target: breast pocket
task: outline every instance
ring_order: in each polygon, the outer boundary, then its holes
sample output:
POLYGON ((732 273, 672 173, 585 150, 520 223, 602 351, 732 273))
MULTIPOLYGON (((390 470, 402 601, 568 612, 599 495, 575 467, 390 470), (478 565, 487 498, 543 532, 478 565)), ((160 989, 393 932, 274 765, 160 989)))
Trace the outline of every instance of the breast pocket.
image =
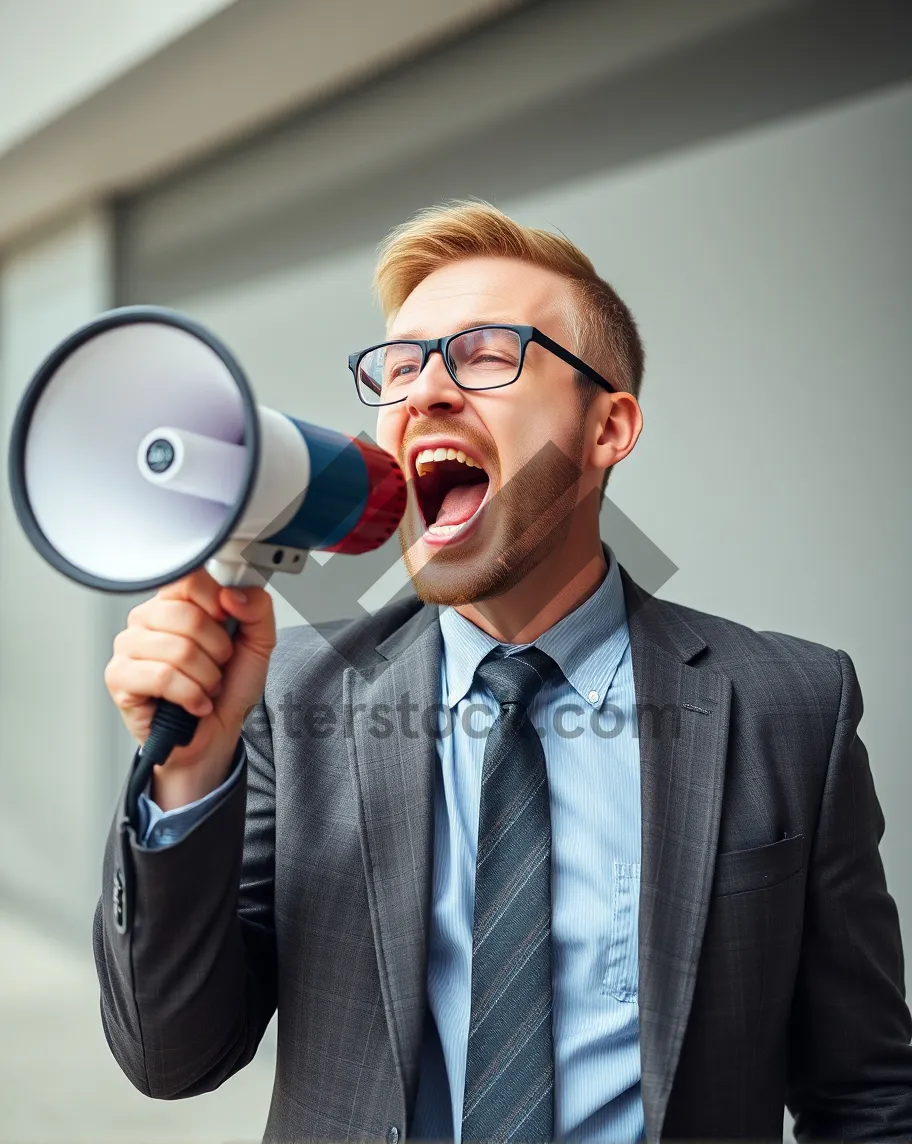
POLYGON ((720 897, 764 889, 769 889, 790 878, 802 869, 803 835, 792 835, 771 843, 748 849, 721 853, 717 855, 713 887, 713 896, 720 897))
POLYGON ((611 925, 606 953, 606 967, 600 992, 623 1002, 636 1002, 638 993, 638 924, 640 881, 640 863, 613 863, 614 898, 611 925))

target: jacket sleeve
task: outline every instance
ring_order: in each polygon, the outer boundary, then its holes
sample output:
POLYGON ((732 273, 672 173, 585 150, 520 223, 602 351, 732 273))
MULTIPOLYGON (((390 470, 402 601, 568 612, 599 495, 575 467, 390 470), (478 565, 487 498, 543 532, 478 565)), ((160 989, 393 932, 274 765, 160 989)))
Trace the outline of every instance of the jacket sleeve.
POLYGON ((787 1103, 794 1117, 797 1140, 879 1140, 912 1138, 912 1019, 905 1000, 903 954, 896 906, 888 891, 879 849, 885 821, 874 788, 866 748, 856 732, 864 707, 852 661, 844 651, 837 651, 843 686, 809 868, 802 951, 792 1012, 787 1103))
POLYGON ((137 810, 137 836, 142 846, 149 849, 156 849, 178 841, 223 797, 240 781, 246 756, 239 743, 229 776, 219 787, 201 798, 183 807, 163 812, 145 791, 139 795, 137 810))
POLYGON ((263 702, 249 712, 234 761, 242 767, 235 784, 174 843, 154 850, 142 847, 124 813, 123 796, 108 838, 104 859, 104 889, 95 914, 94 951, 101 992, 101 1018, 110 1049, 128 1078, 142 1093, 159 1098, 187 1097, 212 1090, 251 1060, 276 1007, 276 961, 273 920, 275 782, 269 722, 263 702))

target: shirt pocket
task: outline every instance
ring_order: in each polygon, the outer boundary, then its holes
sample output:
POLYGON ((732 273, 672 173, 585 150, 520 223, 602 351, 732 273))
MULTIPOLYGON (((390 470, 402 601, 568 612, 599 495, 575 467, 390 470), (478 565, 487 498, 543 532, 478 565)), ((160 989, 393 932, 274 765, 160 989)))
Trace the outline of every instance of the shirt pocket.
POLYGON ((613 865, 614 883, 614 901, 611 924, 606 953, 606 967, 600 991, 604 995, 609 995, 622 1002, 636 1002, 638 994, 638 924, 640 881, 640 864, 614 861, 613 865))

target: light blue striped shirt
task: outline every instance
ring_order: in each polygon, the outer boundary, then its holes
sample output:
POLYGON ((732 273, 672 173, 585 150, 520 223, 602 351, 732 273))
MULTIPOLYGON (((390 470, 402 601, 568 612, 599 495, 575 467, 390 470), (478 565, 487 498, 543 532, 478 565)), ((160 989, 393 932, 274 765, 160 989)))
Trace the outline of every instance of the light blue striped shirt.
MULTIPOLYGON (((633 1141, 645 1137, 641 1096, 638 1006, 638 920, 641 837, 640 777, 634 684, 622 585, 615 556, 608 548, 609 572, 593 596, 533 642, 555 660, 560 670, 537 696, 529 713, 542 738, 549 779, 552 831, 552 957, 556 1135, 581 1141, 633 1141)), ((475 870, 481 777, 486 733, 498 713, 497 703, 473 678, 480 661, 498 645, 508 654, 530 645, 502 645, 450 608, 440 613, 444 649, 440 669, 441 721, 436 772, 433 901, 428 950, 428 1001, 436 1026, 425 1041, 418 1106, 409 1134, 418 1139, 440 1136, 459 1141, 471 1003, 471 960, 475 870)), ((191 806, 164 813, 144 795, 140 799, 140 836, 150 848, 175 843, 239 777, 239 766, 220 788, 191 806)))
MULTIPOLYGON (((623 591, 615 556, 609 551, 609 574, 590 598, 535 641, 561 668, 533 702, 529 714, 542 739, 549 779, 552 828, 552 962, 555 1069, 555 1130, 558 1137, 590 1141, 630 1141, 643 1138, 638 1009, 638 917, 641 838, 640 779, 634 684, 623 591)), ((473 676, 482 659, 498 645, 508 654, 530 645, 502 645, 450 608, 441 616, 444 651, 441 662, 441 720, 436 781, 433 897, 428 956, 428 998, 442 1049, 449 1094, 433 1090, 444 1085, 439 1068, 423 1077, 412 1137, 440 1134, 459 1141, 471 1003, 471 963, 475 868, 482 768, 486 735, 499 707, 473 676), (452 1125, 444 1126, 437 1111, 443 1106, 452 1111, 452 1125)), ((433 1033, 427 1034, 425 1061, 432 1052, 433 1033)))

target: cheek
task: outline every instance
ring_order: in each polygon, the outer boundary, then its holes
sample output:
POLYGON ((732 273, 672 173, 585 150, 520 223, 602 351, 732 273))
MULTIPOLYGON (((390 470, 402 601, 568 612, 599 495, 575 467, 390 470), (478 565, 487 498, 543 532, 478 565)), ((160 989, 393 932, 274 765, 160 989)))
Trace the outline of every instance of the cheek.
POLYGON ((380 447, 394 456, 398 456, 405 428, 405 419, 399 409, 391 409, 378 411, 376 430, 376 442, 380 447))
POLYGON ((514 471, 552 445, 564 448, 564 434, 560 419, 560 411, 553 403, 550 408, 543 406, 531 406, 518 417, 505 418, 498 424, 488 423, 497 443, 502 467, 506 471, 514 471))
POLYGON ((542 402, 532 410, 526 425, 527 439, 540 450, 546 446, 555 446, 566 455, 578 459, 579 446, 584 422, 576 394, 572 392, 553 397, 547 402, 542 402))
POLYGON ((524 487, 527 480, 536 488, 549 488, 553 496, 561 495, 570 484, 579 477, 582 465, 580 429, 579 420, 569 416, 569 408, 561 409, 553 402, 550 408, 537 408, 520 423, 504 428, 499 440, 502 484, 521 475, 517 488, 524 487))

